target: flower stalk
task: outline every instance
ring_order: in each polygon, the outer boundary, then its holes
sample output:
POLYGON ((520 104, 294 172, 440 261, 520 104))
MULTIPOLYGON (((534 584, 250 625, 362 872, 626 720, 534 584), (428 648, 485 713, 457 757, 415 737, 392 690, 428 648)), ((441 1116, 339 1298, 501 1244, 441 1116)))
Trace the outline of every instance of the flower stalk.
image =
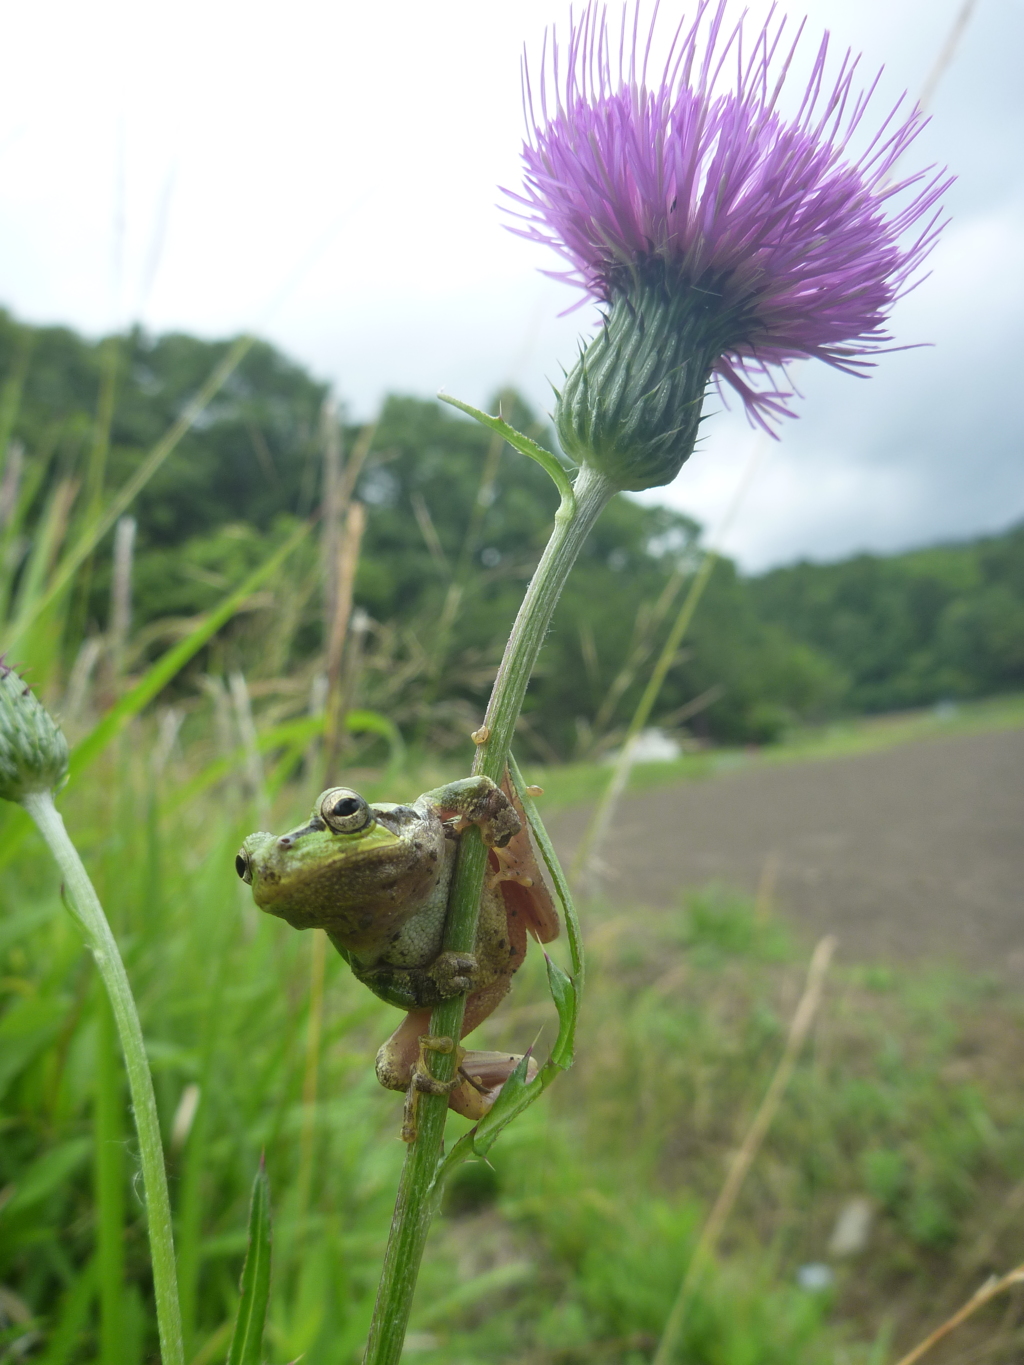
MULTIPOLYGON (((726 28, 727 0, 697 0, 694 17, 680 21, 659 80, 639 35, 637 6, 631 37, 624 13, 618 54, 602 0, 589 0, 571 22, 568 46, 547 43, 536 101, 529 71, 523 80, 528 123, 523 192, 510 194, 519 234, 553 248, 571 267, 564 275, 604 309, 603 324, 565 379, 553 416, 563 447, 581 469, 573 489, 555 460, 497 419, 456 404, 548 468, 563 493, 550 542, 524 598, 491 695, 472 771, 502 781, 517 717, 561 588, 591 525, 615 491, 655 488, 670 482, 693 451, 708 381, 734 389, 752 422, 766 428, 790 411, 785 365, 799 358, 815 358, 861 375, 892 341, 885 325, 892 306, 912 285, 941 228, 938 202, 949 182, 943 171, 890 183, 890 172, 923 127, 919 110, 892 111, 873 138, 861 129, 869 97, 854 93, 856 63, 848 53, 831 83, 826 80, 828 39, 821 41, 797 115, 787 120, 778 105, 779 89, 801 39, 783 44, 786 20, 773 12, 750 44, 742 19, 726 28), (735 62, 735 84, 724 89, 722 75, 735 62)), ((407 1154, 365 1360, 368 1365, 398 1365, 423 1248, 447 1163, 439 1165, 448 1098, 421 1094, 417 1137, 407 1154)), ((464 833, 449 904, 444 949, 473 952, 487 853, 475 829, 464 833)), ((465 1003, 460 996, 437 1007, 430 1022, 433 1036, 460 1039, 465 1003)), ((453 1053, 432 1053, 431 1072, 437 1081, 450 1081, 458 1064, 453 1053)), ((644 703, 652 706, 661 677, 654 677, 644 703)), ((565 995, 577 987, 563 975, 565 995)))
MULTIPOLYGON (((563 473, 559 483, 563 495, 552 533, 520 608, 493 687, 484 722, 484 737, 478 748, 472 771, 502 782, 512 739, 529 681, 564 583, 592 526, 618 487, 597 469, 585 465, 571 489, 563 473)), ((409 1147, 401 1178, 364 1365, 397 1365, 401 1354, 424 1245, 442 1191, 439 1173, 448 1097, 423 1093, 419 1098, 417 1138, 409 1147)), ((449 905, 444 949, 456 952, 473 952, 487 853, 475 827, 463 833, 449 905)), ((437 1006, 431 1018, 431 1034, 460 1039, 466 998, 460 995, 437 1006)), ((431 1053, 433 1076, 442 1082, 451 1079, 455 1070, 455 1054, 431 1053)), ((535 458, 548 452, 528 452, 535 458)))
POLYGON ((67 780, 69 754, 64 733, 18 674, 0 658, 0 798, 21 804, 34 821, 62 873, 65 901, 80 927, 104 982, 122 1045, 139 1142, 149 1235, 162 1365, 183 1365, 184 1353, 166 1172, 155 1097, 138 1014, 121 956, 94 887, 54 804, 53 795, 67 780))
POLYGON ((25 793, 20 801, 37 826, 61 871, 67 905, 82 931, 107 990, 124 1055, 134 1117, 138 1136, 149 1237, 162 1365, 183 1365, 184 1359, 180 1311, 175 1266, 171 1213, 157 1107, 139 1017, 121 955, 91 880, 53 802, 52 792, 46 788, 25 793))

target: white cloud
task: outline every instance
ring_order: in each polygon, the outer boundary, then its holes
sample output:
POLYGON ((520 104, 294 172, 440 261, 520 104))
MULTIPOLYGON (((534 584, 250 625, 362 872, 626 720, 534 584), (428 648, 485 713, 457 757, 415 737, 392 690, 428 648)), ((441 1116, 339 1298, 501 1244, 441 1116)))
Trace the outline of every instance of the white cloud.
MULTIPOLYGON (((5 18, 5 77, 0 94, 0 299, 31 320, 65 321, 95 333, 142 314, 147 326, 223 334, 254 325, 335 384, 356 415, 368 415, 387 389, 431 395, 440 386, 478 403, 512 380, 541 408, 593 310, 558 317, 574 296, 536 273, 545 253, 504 231, 497 185, 515 185, 520 137, 519 52, 524 39, 536 54, 545 24, 567 15, 562 0, 519 0, 514 7, 450 0, 442 7, 401 0, 375 6, 295 0, 286 9, 267 0, 183 0, 173 8, 119 0, 45 0, 11 9, 5 18), (164 242, 151 284, 155 242, 164 242)), ((932 339, 936 348, 885 357, 866 384, 805 366, 802 414, 765 458, 726 544, 750 566, 804 553, 825 556, 982 529, 1024 513, 1015 387, 1020 336, 1024 174, 1019 157, 1023 107, 1015 67, 1024 10, 1014 5, 978 6, 960 54, 942 83, 920 156, 953 165, 961 176, 949 200, 956 219, 934 259, 934 276, 896 312, 899 340, 932 339)), ((887 61, 881 103, 922 82, 961 0, 808 0, 811 27, 831 25, 837 46, 864 47, 866 72, 887 61)), ((667 495, 718 523, 752 438, 736 414, 709 423, 709 439, 667 495)), ((769 0, 752 0, 756 18, 769 0)))

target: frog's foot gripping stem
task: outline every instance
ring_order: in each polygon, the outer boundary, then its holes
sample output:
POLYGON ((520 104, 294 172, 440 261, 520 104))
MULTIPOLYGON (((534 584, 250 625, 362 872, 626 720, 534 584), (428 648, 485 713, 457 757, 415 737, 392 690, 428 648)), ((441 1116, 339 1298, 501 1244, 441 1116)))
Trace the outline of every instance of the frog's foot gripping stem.
POLYGON ((479 776, 458 780, 425 794, 421 799, 430 802, 438 811, 442 819, 456 817, 455 830, 460 832, 470 825, 478 825, 484 843, 489 847, 505 847, 523 826, 512 801, 490 778, 479 776))
POLYGON ((449 1095, 464 1083, 460 1066, 450 1081, 440 1081, 432 1076, 427 1065, 426 1052, 431 1051, 449 1055, 455 1049, 459 1063, 466 1052, 460 1047, 456 1049, 451 1037, 424 1035, 419 1038, 419 1056, 413 1065, 405 1100, 401 1138, 406 1144, 415 1141, 417 1134, 417 1113, 419 1094, 449 1095))
POLYGON ((472 954, 462 954, 446 951, 439 954, 429 968, 429 976, 434 982, 441 997, 445 999, 472 991, 479 968, 477 958, 472 954))

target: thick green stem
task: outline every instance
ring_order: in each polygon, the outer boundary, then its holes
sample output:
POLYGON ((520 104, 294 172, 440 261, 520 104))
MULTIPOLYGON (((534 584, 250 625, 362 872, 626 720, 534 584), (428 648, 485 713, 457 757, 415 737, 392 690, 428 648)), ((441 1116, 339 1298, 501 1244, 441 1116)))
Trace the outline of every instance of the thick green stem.
MULTIPOLYGON (((473 770, 501 783, 511 742, 530 678, 566 578, 594 522, 617 488, 603 475, 586 465, 579 475, 571 498, 564 496, 551 537, 521 605, 493 687, 485 719, 487 740, 479 746, 473 770)), ((424 1245, 440 1192, 436 1180, 447 1112, 447 1097, 421 1094, 418 1106, 418 1136, 409 1149, 401 1178, 365 1359, 365 1365, 396 1365, 400 1359, 424 1245)), ((473 951, 487 854, 474 827, 462 836, 458 865, 449 903, 445 947, 452 952, 473 951)), ((432 1015, 431 1034, 460 1039, 466 998, 460 996, 439 1005, 432 1015)), ((455 1055, 433 1053, 433 1075, 442 1082, 454 1075, 455 1055)))
POLYGON ((47 790, 25 795, 22 803, 38 827, 62 873, 68 903, 83 932, 106 987, 123 1050, 138 1137, 147 1215, 162 1365, 183 1365, 183 1347, 167 1181, 157 1109, 139 1018, 121 956, 95 890, 47 790))

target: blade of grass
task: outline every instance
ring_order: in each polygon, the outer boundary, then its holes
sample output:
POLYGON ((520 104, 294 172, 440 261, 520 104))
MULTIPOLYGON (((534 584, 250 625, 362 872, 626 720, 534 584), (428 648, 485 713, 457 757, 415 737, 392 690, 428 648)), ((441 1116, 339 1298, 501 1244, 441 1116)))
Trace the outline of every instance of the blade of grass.
POLYGON ((78 1340, 87 1322, 92 1298, 96 1288, 97 1274, 97 1265, 95 1256, 83 1268, 63 1296, 58 1317, 51 1334, 46 1349, 42 1355, 35 1358, 35 1365, 65 1365, 77 1354, 78 1340))
MULTIPOLYGON (((238 746, 209 764, 172 794, 165 804, 165 811, 173 812, 189 804, 206 791, 235 772, 239 763, 245 758, 245 746, 238 746)), ((322 734, 325 721, 322 715, 284 721, 259 733, 256 740, 261 755, 277 748, 286 748, 286 761, 290 761, 290 751, 294 749, 301 753, 310 740, 322 734)), ((391 775, 401 770, 405 760, 405 749, 399 729, 386 717, 376 712, 360 709, 346 712, 345 727, 356 734, 367 733, 379 735, 388 745, 389 753, 387 773, 391 775)), ((276 791, 274 776, 268 776, 268 791, 272 796, 276 791)))
POLYGON ((260 1365, 270 1286, 271 1237, 269 1187, 262 1156, 252 1191, 248 1232, 248 1247, 241 1279, 241 1300, 237 1319, 227 1358, 227 1365, 260 1365))
POLYGON ((7 647, 13 650, 34 621, 69 585, 80 567, 156 472, 241 362, 255 341, 253 336, 242 336, 234 342, 221 362, 161 440, 157 443, 103 513, 80 537, 74 546, 63 556, 45 589, 21 609, 11 629, 7 647))
POLYGON ((21 802, 35 822, 63 876, 66 901, 85 938, 106 987, 117 1026, 126 1065, 132 1106, 139 1142, 162 1361, 162 1365, 184 1365, 168 1188, 158 1113, 138 1012, 119 950, 94 887, 48 790, 26 793, 21 802))
MULTIPOLYGON (((17 486, 12 483, 8 484, 5 491, 9 502, 5 506, 6 515, 0 534, 0 622, 6 622, 10 614, 17 573, 23 561, 18 543, 23 534, 29 510, 35 506, 40 491, 50 470, 51 456, 49 452, 22 459, 22 469, 18 471, 17 486)), ((13 471, 8 463, 3 478, 13 477, 13 471)))
POLYGON ((342 662, 352 609, 354 588, 366 518, 364 504, 351 500, 346 507, 344 528, 337 546, 337 557, 333 570, 336 576, 334 587, 334 611, 328 643, 327 658, 328 688, 325 711, 324 752, 324 787, 333 783, 344 726, 344 699, 342 686, 342 662))
POLYGON ((805 988, 793 1017, 784 1051, 764 1097, 741 1145, 732 1160, 725 1180, 698 1240, 663 1331, 652 1365, 670 1365, 677 1357, 685 1316, 695 1287, 714 1255, 722 1231, 749 1171, 779 1108, 820 1003, 825 977, 838 940, 827 935, 816 946, 809 965, 805 988))
POLYGON ((1002 1277, 991 1276, 958 1311, 907 1354, 901 1357, 897 1365, 914 1365, 934 1346, 979 1309, 1003 1292, 1024 1282, 1024 1263, 1002 1277))
MULTIPOLYGON (((592 892, 598 879, 594 854, 603 844, 613 819, 617 803, 628 782, 638 737, 646 726, 719 557, 719 551, 712 548, 707 550, 696 572, 627 729, 620 752, 606 787, 591 817, 570 869, 570 880, 575 886, 585 885, 592 892)), ((738 512, 759 463, 764 443, 760 439, 753 449, 716 536, 719 544, 738 512)))
POLYGON ((232 618, 242 605, 283 563, 310 530, 310 523, 301 523, 283 544, 213 611, 201 620, 188 636, 154 663, 135 686, 126 693, 88 735, 72 750, 69 772, 71 779, 78 777, 84 770, 135 715, 165 687, 213 635, 232 618))
POLYGON ((35 331, 27 327, 17 327, 18 342, 14 361, 0 391, 0 466, 6 460, 9 442, 18 418, 23 388, 35 339, 35 331))
MULTIPOLYGON (((232 929, 230 918, 224 916, 209 945, 209 956, 204 984, 205 1006, 201 1015, 203 1045, 198 1078, 199 1100, 183 1152, 180 1192, 176 1206, 179 1280, 186 1359, 193 1354, 196 1344, 203 1216, 206 1211, 204 1200, 204 1181, 209 1161, 210 1113, 214 1087, 215 1063, 218 1046, 223 1041, 222 1016, 224 993, 228 977, 225 967, 232 929)), ((217 862, 227 864, 231 844, 223 839, 215 856, 217 862)))
POLYGON ((43 586, 51 570, 67 529, 68 518, 79 488, 76 480, 64 478, 55 485, 39 523, 32 534, 32 546, 19 587, 15 610, 20 616, 23 603, 36 601, 44 591, 43 586))
POLYGON ((312 1181, 317 1097, 323 1024, 325 967, 328 940, 326 935, 320 928, 312 931, 310 970, 309 1003, 304 1073, 302 1088, 302 1123, 300 1135, 300 1153, 296 1202, 298 1220, 303 1220, 307 1210, 312 1181))

